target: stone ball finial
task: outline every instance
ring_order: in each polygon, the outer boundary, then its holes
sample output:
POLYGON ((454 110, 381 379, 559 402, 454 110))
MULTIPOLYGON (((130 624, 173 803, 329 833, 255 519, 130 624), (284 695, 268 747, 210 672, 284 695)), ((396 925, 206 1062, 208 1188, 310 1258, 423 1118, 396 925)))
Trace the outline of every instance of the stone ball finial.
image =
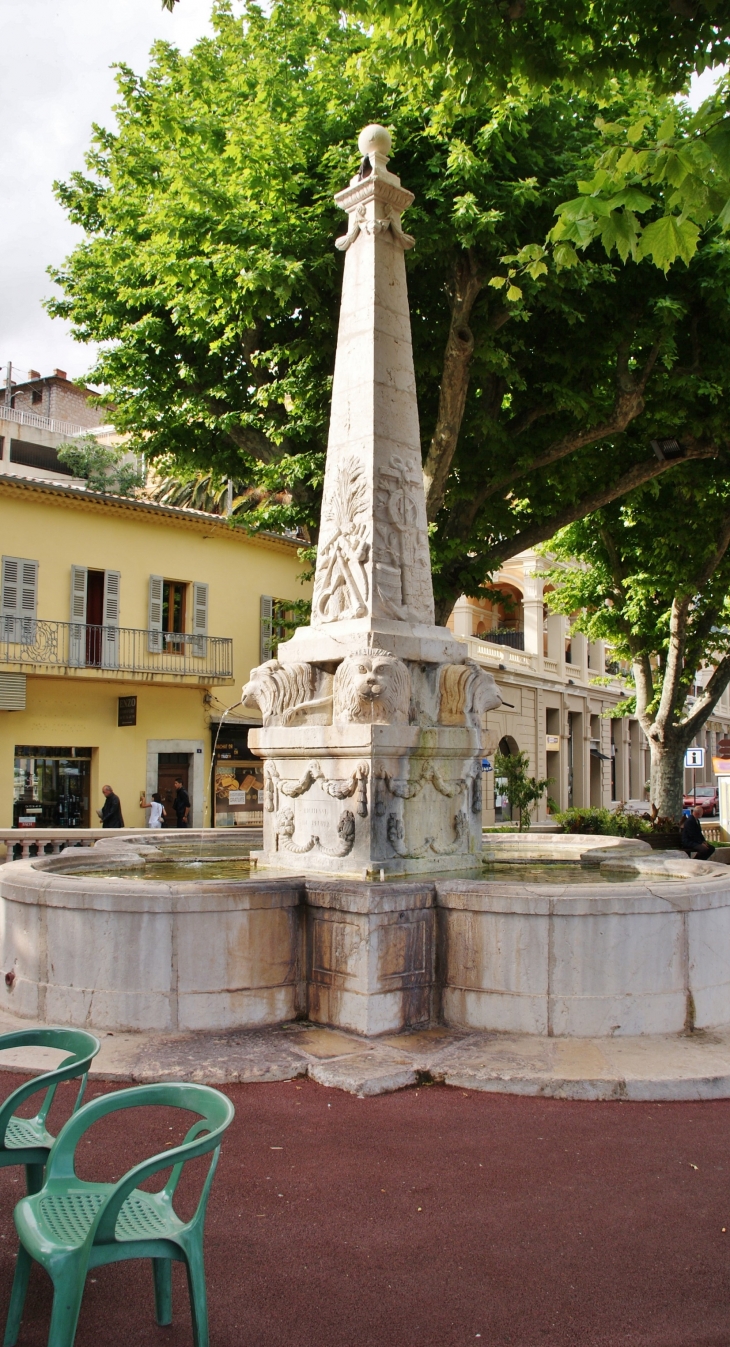
POLYGON ((392 143, 390 134, 386 128, 378 124, 370 124, 361 131, 358 140, 358 148, 363 157, 367 156, 372 152, 378 153, 386 157, 389 155, 392 143))

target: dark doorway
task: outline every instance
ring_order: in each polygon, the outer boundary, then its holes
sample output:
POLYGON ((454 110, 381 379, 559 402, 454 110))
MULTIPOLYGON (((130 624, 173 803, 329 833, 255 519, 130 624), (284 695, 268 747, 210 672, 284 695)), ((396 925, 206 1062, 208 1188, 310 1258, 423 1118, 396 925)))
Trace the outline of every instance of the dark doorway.
POLYGON ((177 827, 177 820, 173 807, 173 803, 176 792, 174 782, 178 779, 182 781, 183 788, 189 793, 189 755, 185 753, 159 753, 158 758, 158 782, 157 789, 164 806, 163 819, 163 827, 177 827))
POLYGON ((87 570, 86 623, 86 664, 99 667, 102 661, 102 630, 104 607, 104 589, 105 573, 101 571, 87 570))

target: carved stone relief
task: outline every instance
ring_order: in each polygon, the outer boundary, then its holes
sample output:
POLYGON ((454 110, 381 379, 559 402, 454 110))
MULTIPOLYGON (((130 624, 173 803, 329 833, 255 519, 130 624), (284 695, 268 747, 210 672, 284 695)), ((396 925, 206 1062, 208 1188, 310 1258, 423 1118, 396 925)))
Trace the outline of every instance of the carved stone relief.
POLYGON ((332 488, 325 491, 322 515, 322 528, 318 553, 312 609, 312 625, 367 616, 370 586, 365 565, 370 556, 370 528, 371 506, 367 479, 363 466, 355 456, 351 456, 340 465, 332 488))
POLYGON ((501 705, 501 698, 493 676, 474 661, 467 660, 463 665, 448 664, 441 666, 440 679, 440 705, 439 718, 441 723, 447 725, 464 725, 480 728, 483 713, 501 705))
POLYGON ((410 696, 410 677, 405 663, 383 651, 371 649, 347 657, 338 667, 334 678, 333 699, 333 723, 408 724, 410 696))
POLYGON ((465 789, 466 783, 465 778, 459 778, 449 782, 443 778, 437 765, 432 763, 428 763, 423 765, 420 775, 412 780, 393 777, 384 767, 378 768, 378 775, 392 795, 405 799, 413 798, 420 794, 425 784, 431 783, 438 793, 448 798, 453 798, 465 789))
POLYGON ((380 234, 390 230, 397 241, 406 251, 414 246, 416 239, 403 231, 398 212, 389 206, 385 206, 385 215, 377 219, 368 219, 366 206, 360 203, 350 215, 348 233, 336 239, 335 246, 341 251, 347 251, 361 232, 371 236, 380 234))
POLYGON ((365 819, 368 813, 368 802, 367 785, 369 774, 369 765, 361 762, 352 774, 345 778, 326 778, 318 761, 312 761, 307 766, 302 776, 298 779, 284 778, 280 777, 274 763, 269 763, 266 770, 264 805, 267 812, 274 812, 277 807, 277 793, 289 799, 295 799, 307 793, 317 782, 325 794, 340 800, 352 797, 357 792, 357 815, 365 819))
POLYGON ((386 831, 388 841, 395 853, 403 859, 421 859, 429 850, 438 855, 452 855, 464 850, 464 842, 468 835, 467 815, 464 810, 459 810, 454 817, 453 823, 454 831, 454 842, 442 846, 438 844, 433 837, 426 837, 422 845, 418 847, 411 846, 407 843, 403 821, 395 812, 388 815, 386 831))
POLYGON ((277 725, 292 725, 299 721, 323 724, 331 723, 332 696, 331 691, 331 674, 319 674, 317 667, 309 663, 299 662, 285 665, 274 658, 253 669, 248 682, 242 689, 242 705, 259 707, 262 714, 264 726, 277 725), (321 695, 315 696, 318 680, 322 681, 321 695))
POLYGON ((303 845, 295 843, 294 836, 296 827, 294 809, 290 806, 278 812, 276 823, 276 839, 277 849, 284 850, 300 855, 319 849, 325 854, 334 857, 346 857, 352 849, 355 839, 355 816, 350 810, 345 810, 338 821, 337 830, 338 841, 332 849, 321 842, 319 836, 312 834, 303 845))
POLYGON ((415 457, 392 453, 388 463, 378 474, 375 493, 375 512, 373 553, 374 569, 373 583, 383 614, 404 621, 433 621, 433 598, 425 515, 422 508, 422 469, 415 457))

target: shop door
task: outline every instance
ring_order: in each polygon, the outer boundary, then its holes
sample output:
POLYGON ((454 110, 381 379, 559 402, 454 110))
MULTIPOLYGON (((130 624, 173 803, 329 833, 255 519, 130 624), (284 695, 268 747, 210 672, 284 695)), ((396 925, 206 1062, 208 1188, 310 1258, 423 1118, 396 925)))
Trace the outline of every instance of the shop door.
POLYGON ((164 806, 163 821, 163 827, 177 827, 177 820, 173 807, 173 802, 176 794, 175 781, 181 779, 184 789, 189 792, 188 786, 189 766, 186 755, 160 754, 158 765, 158 784, 157 789, 164 806), (172 757, 184 758, 183 762, 171 763, 163 760, 172 757))

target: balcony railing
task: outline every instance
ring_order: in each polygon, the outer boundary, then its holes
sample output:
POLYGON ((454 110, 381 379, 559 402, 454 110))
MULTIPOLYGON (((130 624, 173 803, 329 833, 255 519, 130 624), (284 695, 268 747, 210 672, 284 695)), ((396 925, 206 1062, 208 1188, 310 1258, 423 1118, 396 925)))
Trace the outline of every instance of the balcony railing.
POLYGON ((167 675, 190 675, 223 680, 233 676, 232 639, 179 633, 170 634, 152 630, 81 624, 8 616, 0 618, 0 663, 65 668, 93 668, 122 672, 167 675))
POLYGON ((0 402, 0 419, 74 437, 82 435, 88 431, 86 427, 59 419, 46 417, 40 414, 14 408, 4 402, 0 402))
POLYGON ((481 639, 493 643, 511 647, 511 648, 524 651, 524 641, 525 637, 524 630, 506 629, 495 630, 479 635, 477 639, 481 639))

